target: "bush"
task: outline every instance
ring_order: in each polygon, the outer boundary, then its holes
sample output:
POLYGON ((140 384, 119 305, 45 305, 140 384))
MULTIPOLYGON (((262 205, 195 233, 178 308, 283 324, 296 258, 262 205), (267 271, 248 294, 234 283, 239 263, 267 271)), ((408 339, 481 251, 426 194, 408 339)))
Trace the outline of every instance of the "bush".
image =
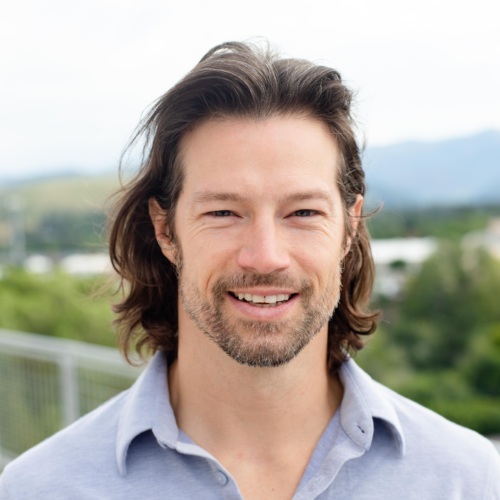
POLYGON ((78 340, 102 345, 115 346, 116 342, 112 327, 111 297, 107 296, 94 296, 94 292, 103 282, 103 278, 86 278, 74 277, 60 272, 44 275, 31 274, 21 270, 9 269, 0 281, 0 328, 16 330, 78 340))

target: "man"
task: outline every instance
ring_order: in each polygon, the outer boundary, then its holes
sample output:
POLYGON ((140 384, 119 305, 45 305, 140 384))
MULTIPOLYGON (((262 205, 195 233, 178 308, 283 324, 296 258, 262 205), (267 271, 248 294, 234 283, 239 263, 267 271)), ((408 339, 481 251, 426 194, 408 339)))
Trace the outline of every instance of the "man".
POLYGON ((500 498, 500 459, 489 442, 473 432, 453 424, 380 386, 355 365, 349 354, 362 347, 362 337, 375 331, 378 314, 366 309, 373 278, 373 265, 363 217, 364 176, 350 118, 350 94, 335 71, 300 60, 286 60, 245 44, 231 43, 213 48, 185 78, 158 100, 136 137, 145 133, 149 148, 138 176, 124 191, 114 219, 110 242, 111 258, 124 283, 125 299, 116 307, 123 351, 155 352, 152 361, 133 387, 10 464, 2 477, 0 498, 148 498, 345 499, 500 498))

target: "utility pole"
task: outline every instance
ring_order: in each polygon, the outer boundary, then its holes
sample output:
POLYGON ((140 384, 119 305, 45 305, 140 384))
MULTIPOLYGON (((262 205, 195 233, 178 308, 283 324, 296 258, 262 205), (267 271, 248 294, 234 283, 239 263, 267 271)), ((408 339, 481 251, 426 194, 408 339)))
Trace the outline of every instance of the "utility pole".
POLYGON ((26 258, 26 241, 24 219, 24 201, 21 197, 14 195, 7 199, 7 210, 9 215, 10 237, 10 265, 19 267, 23 266, 26 258))

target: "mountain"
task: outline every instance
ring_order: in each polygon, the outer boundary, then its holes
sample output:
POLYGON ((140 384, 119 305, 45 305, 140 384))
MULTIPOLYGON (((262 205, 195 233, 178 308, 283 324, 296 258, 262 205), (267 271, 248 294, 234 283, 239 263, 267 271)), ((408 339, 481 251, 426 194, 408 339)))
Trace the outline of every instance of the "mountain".
POLYGON ((109 198, 119 187, 118 176, 109 174, 89 176, 62 173, 58 176, 52 175, 29 180, 24 179, 17 182, 13 181, 0 187, 0 224, 7 211, 16 206, 22 210, 28 224, 38 221, 46 215, 55 212, 70 214, 77 212, 81 213, 88 212, 99 212, 103 210, 109 198))
MULTIPOLYGON (((368 206, 377 206, 383 203, 385 207, 394 208, 414 207, 500 204, 500 131, 491 130, 470 136, 435 142, 404 142, 388 146, 367 148, 363 157, 368 189, 368 206)), ((76 208, 100 201, 118 186, 118 172, 109 172, 105 175, 85 176, 61 172, 59 176, 54 175, 32 179, 23 178, 6 180, 0 176, 0 199, 16 193, 27 199, 39 200, 39 204, 33 203, 34 211, 38 211, 41 205, 49 205, 53 208, 65 206, 76 208)))
POLYGON ((475 135, 436 142, 405 142, 389 146, 368 148, 363 157, 368 187, 368 201, 375 204, 383 202, 385 206, 394 207, 410 206, 415 207, 434 205, 482 205, 490 203, 500 204, 500 131, 484 131, 475 135))

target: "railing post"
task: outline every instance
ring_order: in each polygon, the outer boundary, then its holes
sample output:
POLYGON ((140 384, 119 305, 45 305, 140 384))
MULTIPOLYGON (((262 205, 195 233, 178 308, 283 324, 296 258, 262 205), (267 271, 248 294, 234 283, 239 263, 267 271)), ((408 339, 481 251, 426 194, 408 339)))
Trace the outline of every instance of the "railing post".
POLYGON ((60 375, 63 419, 64 426, 67 426, 79 418, 80 414, 79 399, 78 366, 76 362, 75 357, 71 352, 67 351, 59 360, 60 375))
MULTIPOLYGON (((0 442, 0 469, 21 452, 45 438, 52 432, 70 424, 80 417, 82 411, 88 411, 124 389, 136 378, 140 371, 125 364, 116 349, 83 343, 71 340, 21 332, 8 331, 0 328, 0 354, 2 359, 12 359, 13 372, 11 376, 0 376, 0 395, 16 394, 15 397, 0 400, 0 432, 3 438, 0 442), (50 401, 50 408, 34 413, 29 400, 25 397, 35 391, 43 392, 50 401), (81 390, 85 390, 86 399, 82 402, 81 390), (35 364, 34 370, 30 361, 41 362, 35 364), (57 404, 53 405, 54 399, 57 399, 57 404), (53 423, 54 416, 58 421, 53 423)), ((10 370, 7 362, 4 369, 10 370)))

